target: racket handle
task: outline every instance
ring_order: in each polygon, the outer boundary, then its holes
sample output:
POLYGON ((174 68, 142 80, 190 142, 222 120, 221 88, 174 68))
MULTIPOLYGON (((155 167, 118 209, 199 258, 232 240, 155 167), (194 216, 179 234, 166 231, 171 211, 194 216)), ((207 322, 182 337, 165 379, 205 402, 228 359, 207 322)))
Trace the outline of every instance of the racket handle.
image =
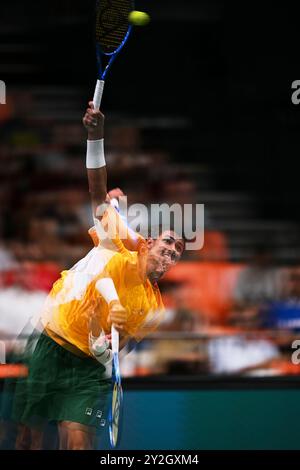
POLYGON ((104 80, 97 80, 96 86, 95 88, 93 100, 94 108, 95 110, 99 110, 101 103, 103 93, 104 85, 104 80))
POLYGON ((119 351, 119 333, 115 328, 113 325, 111 329, 111 333, 112 351, 114 353, 118 353, 119 351))

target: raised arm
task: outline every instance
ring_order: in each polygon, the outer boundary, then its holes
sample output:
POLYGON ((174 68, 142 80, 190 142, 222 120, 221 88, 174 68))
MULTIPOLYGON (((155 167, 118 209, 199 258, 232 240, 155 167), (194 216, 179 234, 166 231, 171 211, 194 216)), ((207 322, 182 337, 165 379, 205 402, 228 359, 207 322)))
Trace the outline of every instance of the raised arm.
POLYGON ((94 110, 93 102, 91 100, 83 118, 83 123, 88 132, 86 165, 88 177, 89 191, 91 195, 92 208, 94 217, 97 218, 101 217, 101 207, 107 198, 107 176, 105 159, 104 154, 104 115, 99 111, 94 110))

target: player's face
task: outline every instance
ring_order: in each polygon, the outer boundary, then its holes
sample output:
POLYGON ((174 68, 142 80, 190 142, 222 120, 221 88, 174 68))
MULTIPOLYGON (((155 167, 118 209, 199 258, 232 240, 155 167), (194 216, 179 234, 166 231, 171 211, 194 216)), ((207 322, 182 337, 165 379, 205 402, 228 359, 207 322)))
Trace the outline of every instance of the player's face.
POLYGON ((184 241, 178 237, 174 231, 164 231, 157 240, 149 239, 148 244, 147 275, 151 282, 156 282, 173 266, 178 262, 184 250, 184 241))

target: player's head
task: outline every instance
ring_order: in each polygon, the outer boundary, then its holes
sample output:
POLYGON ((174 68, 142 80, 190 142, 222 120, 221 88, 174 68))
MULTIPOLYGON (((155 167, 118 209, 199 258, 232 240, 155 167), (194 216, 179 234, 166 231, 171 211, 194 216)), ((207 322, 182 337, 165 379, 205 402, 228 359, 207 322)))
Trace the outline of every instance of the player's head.
POLYGON ((178 262, 181 257, 185 247, 185 243, 184 239, 178 236, 174 230, 165 230, 156 238, 148 238, 147 243, 148 249, 147 264, 146 268, 148 277, 151 282, 156 282, 172 267, 178 262))

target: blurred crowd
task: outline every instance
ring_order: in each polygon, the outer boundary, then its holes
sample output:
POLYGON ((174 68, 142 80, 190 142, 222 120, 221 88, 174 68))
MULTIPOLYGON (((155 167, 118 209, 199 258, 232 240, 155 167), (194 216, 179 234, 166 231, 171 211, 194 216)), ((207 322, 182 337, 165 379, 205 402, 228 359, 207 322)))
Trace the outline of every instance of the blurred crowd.
MULTIPOLYGON (((127 358, 123 366, 126 374, 171 373, 229 373, 298 374, 298 368, 291 363, 291 344, 300 330, 300 268, 296 265, 277 265, 267 240, 254 246, 252 259, 248 262, 231 260, 228 236, 222 230, 215 228, 207 206, 204 211, 206 224, 204 246, 201 250, 186 252, 182 260, 166 277, 161 284, 167 314, 159 332, 160 337, 152 337, 127 358)), ((85 167, 85 134, 79 113, 77 119, 57 121, 51 117, 38 119, 33 112, 32 95, 28 92, 16 91, 6 106, 0 109, 0 335, 17 337, 28 319, 39 312, 46 295, 62 269, 69 268, 93 246, 87 230, 93 225, 85 167)), ((149 150, 144 148, 142 132, 139 128, 122 123, 109 124, 108 119, 105 137, 110 189, 119 185, 128 197, 128 204, 137 203, 201 203, 200 189, 201 183, 183 164, 173 163, 172 156, 158 148, 149 150)))

